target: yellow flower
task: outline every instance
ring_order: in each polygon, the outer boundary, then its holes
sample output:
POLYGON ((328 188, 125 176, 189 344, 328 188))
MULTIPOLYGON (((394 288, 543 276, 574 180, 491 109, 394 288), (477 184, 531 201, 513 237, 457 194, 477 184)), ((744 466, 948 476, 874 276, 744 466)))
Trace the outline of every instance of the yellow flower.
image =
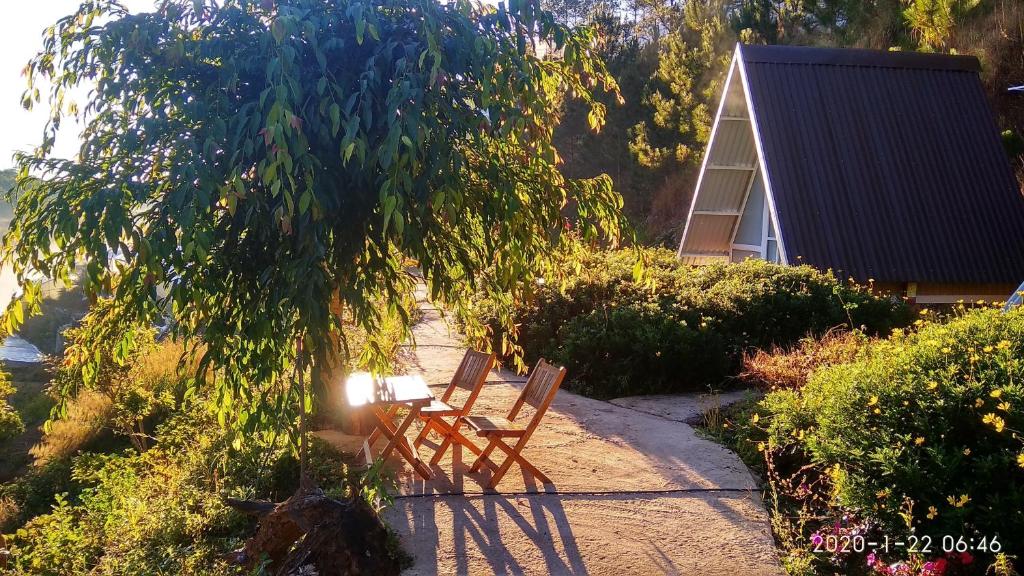
POLYGON ((927 388, 930 390, 934 390, 938 387, 938 383, 934 381, 929 381, 927 384, 927 388))
POLYGON ((766 451, 765 450, 765 445, 763 442, 759 442, 757 446, 757 450, 760 452, 766 451))
POLYGON ((752 422, 756 424, 759 420, 759 414, 755 413, 752 417, 752 422))
POLYGON ((969 448, 964 448, 963 452, 964 456, 969 456, 971 453, 971 449, 969 448))
POLYGON ((891 492, 890 488, 886 488, 877 492, 876 493, 877 498, 882 499, 888 497, 891 492))
POLYGON ((873 411, 874 414, 880 414, 881 411, 880 408, 875 408, 873 411))
POLYGON ((929 311, 927 308, 923 308, 919 311, 921 315, 925 315, 929 313, 929 311))
POLYGON ((952 506, 957 508, 961 508, 971 501, 970 497, 966 494, 962 494, 959 498, 952 496, 947 496, 947 502, 952 506))
POLYGON ((950 347, 943 347, 942 350, 943 353, 948 354, 952 351, 950 347))
POLYGON ((1005 426, 1005 421, 1000 417, 993 413, 988 413, 983 417, 982 422, 985 424, 989 424, 993 426, 997 432, 1002 432, 1005 426))
POLYGON ((970 358, 969 356, 969 360, 971 363, 975 363, 980 360, 980 356, 979 356, 975 354, 971 354, 970 358))
POLYGON ((989 345, 983 348, 983 351, 986 353, 990 353, 994 350, 993 346, 989 345))
POLYGON ((872 406, 877 404, 880 398, 876 395, 872 395, 868 403, 868 406, 872 406))
POLYGON ((996 408, 1002 411, 1007 412, 1010 410, 1010 403, 1005 401, 1000 403, 996 408))
POLYGON ((916 437, 914 441, 915 445, 919 446, 925 443, 925 438, 923 437, 916 437))
POLYGON ((934 506, 929 506, 927 517, 929 519, 933 519, 938 515, 938 511, 936 507, 934 506))
POLYGON ((980 398, 977 398, 975 401, 975 407, 977 407, 979 408, 983 406, 985 401, 980 398))
POLYGON ((1022 453, 1018 455, 1017 460, 1018 465, 1022 468, 1024 468, 1024 452, 1022 452, 1022 453))
POLYGON ((1004 339, 997 343, 996 348, 1003 350, 1010 348, 1011 344, 1009 341, 1004 339))
POLYGON ((994 398, 1000 398, 1002 395, 1002 390, 1000 389, 995 389, 990 392, 990 396, 994 398))

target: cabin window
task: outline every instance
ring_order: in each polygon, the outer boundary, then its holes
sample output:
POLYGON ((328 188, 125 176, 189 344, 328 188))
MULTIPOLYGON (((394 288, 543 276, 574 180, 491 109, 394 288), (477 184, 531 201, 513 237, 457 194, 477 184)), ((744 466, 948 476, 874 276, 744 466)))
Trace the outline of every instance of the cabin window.
POLYGON ((732 243, 732 262, 740 262, 751 257, 764 259, 768 261, 777 263, 781 261, 776 232, 770 217, 770 209, 760 171, 753 176, 732 243))
POLYGON ((762 245, 763 229, 764 205, 765 196, 763 187, 760 183, 761 177, 757 177, 751 188, 738 225, 735 238, 733 244, 757 246, 762 245))

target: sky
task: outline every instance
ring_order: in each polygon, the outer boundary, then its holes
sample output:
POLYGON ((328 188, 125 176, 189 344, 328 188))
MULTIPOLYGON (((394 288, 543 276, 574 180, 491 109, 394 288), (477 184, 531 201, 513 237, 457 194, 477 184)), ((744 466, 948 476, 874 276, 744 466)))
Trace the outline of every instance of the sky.
MULTIPOLYGON (((61 17, 76 11, 80 0, 36 0, 21 5, 30 7, 9 11, 6 17, 0 19, 0 128, 0 169, 13 167, 12 155, 16 150, 29 151, 40 142, 48 106, 40 104, 30 113, 21 106, 21 99, 27 80, 20 74, 26 63, 42 48, 42 32, 61 17)), ((79 128, 72 123, 65 123, 56 143, 55 156, 72 157, 77 153, 79 128)), ((122 0, 131 11, 144 11, 154 6, 154 0, 122 0)))

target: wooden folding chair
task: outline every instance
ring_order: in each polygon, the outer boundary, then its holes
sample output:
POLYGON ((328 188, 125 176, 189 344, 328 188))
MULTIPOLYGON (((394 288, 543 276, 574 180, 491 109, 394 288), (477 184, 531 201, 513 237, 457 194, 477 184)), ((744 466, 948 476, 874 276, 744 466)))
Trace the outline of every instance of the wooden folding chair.
POLYGON ((444 438, 429 463, 436 465, 453 442, 457 442, 479 456, 480 449, 459 432, 465 418, 468 414, 485 383, 487 376, 495 361, 495 355, 468 349, 444 394, 420 410, 419 416, 425 425, 413 444, 418 447, 432 430, 436 431, 444 438), (459 387, 470 393, 460 408, 450 405, 453 394, 459 387), (454 418, 450 425, 445 418, 454 418))
POLYGON ((471 472, 477 472, 484 463, 496 467, 488 457, 494 449, 499 447, 506 455, 504 462, 497 468, 486 487, 494 489, 508 470, 513 462, 518 462, 522 468, 530 472, 544 484, 551 484, 550 480, 522 456, 521 452, 546 412, 565 376, 566 371, 564 367, 556 367, 541 359, 529 377, 525 387, 506 418, 481 416, 469 416, 465 418, 466 423, 480 436, 488 439, 488 445, 478 457, 471 468, 471 472), (514 421, 525 403, 536 409, 533 417, 525 426, 521 426, 514 421), (511 446, 505 443, 504 438, 517 438, 515 445, 511 446))

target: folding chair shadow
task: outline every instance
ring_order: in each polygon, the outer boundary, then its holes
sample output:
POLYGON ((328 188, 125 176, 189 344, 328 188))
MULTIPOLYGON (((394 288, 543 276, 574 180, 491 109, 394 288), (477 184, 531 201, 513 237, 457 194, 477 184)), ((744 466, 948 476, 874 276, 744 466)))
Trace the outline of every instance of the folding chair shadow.
POLYGON ((493 366, 495 359, 495 355, 468 349, 451 381, 442 396, 421 409, 419 416, 424 423, 423 429, 414 441, 414 445, 418 447, 432 430, 440 434, 443 440, 429 463, 435 466, 453 442, 463 445, 477 455, 481 452, 479 448, 465 437, 459 430, 485 383, 487 375, 493 366), (462 406, 456 407, 450 404, 453 395, 458 387, 470 392, 462 406), (445 418, 453 418, 450 425, 445 418))
POLYGON ((551 484, 550 480, 522 456, 521 452, 539 424, 556 394, 566 374, 565 368, 554 366, 541 359, 530 375, 522 392, 506 418, 485 416, 469 416, 465 418, 466 423, 480 436, 488 439, 488 444, 471 467, 471 472, 477 472, 484 463, 496 469, 486 488, 494 489, 509 469, 513 462, 519 463, 522 468, 528 471, 545 484, 551 484), (514 421, 525 403, 536 409, 532 418, 524 427, 514 421), (501 466, 496 466, 489 457, 496 447, 507 455, 501 466), (517 438, 515 445, 511 446, 504 441, 505 438, 517 438))

